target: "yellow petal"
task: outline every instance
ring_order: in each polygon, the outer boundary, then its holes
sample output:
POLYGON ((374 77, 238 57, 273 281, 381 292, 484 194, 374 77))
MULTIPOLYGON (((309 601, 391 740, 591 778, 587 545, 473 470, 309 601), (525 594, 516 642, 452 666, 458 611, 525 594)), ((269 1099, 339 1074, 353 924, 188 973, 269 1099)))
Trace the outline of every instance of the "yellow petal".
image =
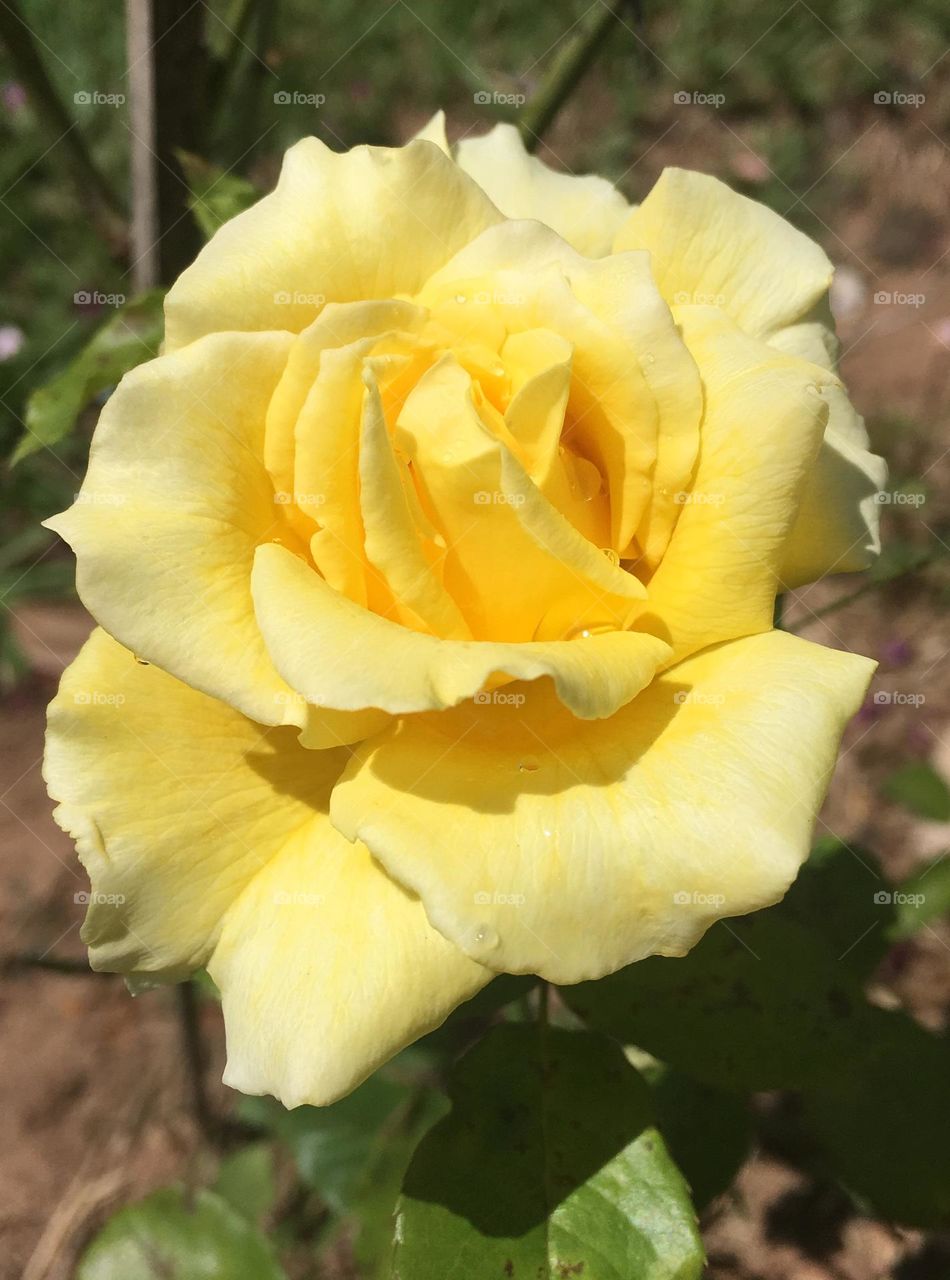
POLYGON ((473 961, 430 926, 420 901, 394 883, 377 865, 363 845, 351 845, 321 816, 295 835, 250 884, 229 911, 208 970, 221 991, 229 1054, 224 1082, 246 1094, 273 1093, 289 1108, 304 1103, 326 1105, 346 1094, 395 1053, 439 1025, 452 1010, 495 976, 494 972, 473 961))
POLYGON ((453 641, 417 633, 372 613, 333 591, 319 575, 282 547, 265 545, 258 552, 253 587, 261 630, 278 669, 311 704, 347 711, 376 707, 397 714, 451 707, 478 694, 497 672, 526 682, 550 676, 562 701, 581 718, 606 717, 637 694, 669 652, 669 646, 649 634, 615 632, 582 639, 520 644, 453 641))
MULTIPOLYGON (((454 296, 469 301, 469 310, 492 310, 502 317, 509 333, 546 329, 572 344, 572 380, 562 443, 598 467, 610 495, 612 548, 619 553, 627 547, 641 522, 650 497, 650 479, 657 461, 659 407, 638 359, 653 352, 638 350, 628 325, 614 324, 615 315, 601 315, 592 308, 601 299, 616 300, 622 291, 595 288, 593 281, 611 266, 585 259, 548 228, 532 222, 507 222, 490 229, 468 245, 428 282, 416 301, 436 308, 454 296), (478 299, 486 299, 488 306, 478 307, 478 299)), ((652 315, 644 328, 653 331, 652 315)))
POLYGON ((553 600, 581 624, 623 626, 630 599, 643 598, 643 588, 635 578, 613 565, 546 502, 501 440, 495 437, 479 416, 470 375, 449 354, 424 374, 407 399, 397 422, 396 441, 413 465, 433 520, 447 543, 444 578, 447 590, 460 605, 477 638, 528 641, 534 638, 563 638, 537 634, 553 600))
POLYGON ((485 136, 463 138, 454 149, 458 165, 473 178, 502 212, 510 219, 533 219, 546 224, 582 253, 590 257, 599 257, 609 253, 615 235, 629 211, 630 205, 609 181, 594 175, 579 176, 555 171, 526 151, 518 131, 512 124, 498 124, 485 136))
POLYGON ((139 980, 174 980, 207 963, 222 991, 228 1046, 227 1081, 247 1092, 272 1092, 287 1104, 332 1102, 398 1050, 429 1030, 493 976, 433 930, 419 901, 389 879, 361 845, 350 844, 334 830, 326 816, 330 789, 348 755, 345 751, 307 752, 288 729, 263 730, 225 704, 199 693, 154 667, 144 666, 103 632, 97 630, 66 674, 50 712, 45 772, 59 823, 74 837, 93 884, 84 934, 94 968, 120 971, 139 980))
POLYGON ((339 155, 314 138, 305 138, 287 151, 277 188, 248 210, 224 224, 172 288, 166 299, 166 349, 171 350, 210 332, 284 329, 300 333, 316 316, 324 304, 411 294, 463 245, 502 217, 478 187, 433 142, 417 140, 402 148, 358 147, 339 155))
POLYGON ((256 546, 277 539, 302 552, 262 461, 265 412, 292 340, 288 334, 220 334, 203 339, 184 350, 143 365, 126 376, 106 404, 97 427, 87 474, 74 507, 46 522, 72 546, 77 555, 77 589, 86 606, 104 628, 135 653, 199 689, 224 700, 262 724, 302 725, 307 745, 318 747, 353 742, 383 726, 379 715, 345 716, 311 708, 280 679, 267 655, 254 616, 249 579, 256 546))
POLYGON ((270 663, 255 624, 248 579, 257 544, 290 534, 262 460, 264 420, 268 402, 288 354, 290 334, 216 334, 182 351, 142 365, 126 376, 108 401, 99 420, 85 479, 74 507, 47 522, 77 553, 77 588, 85 605, 107 631, 136 653, 207 693, 222 698, 262 723, 302 723, 298 706, 270 663))
POLYGON ((295 485, 296 423, 319 372, 322 355, 325 351, 347 346, 362 339, 383 334, 389 331, 419 327, 425 314, 408 303, 394 300, 383 300, 342 304, 328 303, 315 321, 300 334, 291 348, 286 365, 267 410, 264 457, 276 490, 292 498, 295 485))
POLYGON ((699 173, 668 167, 640 206, 632 211, 615 239, 614 251, 641 249, 649 252, 655 278, 664 298, 672 304, 720 306, 746 333, 764 337, 804 316, 828 289, 833 268, 820 247, 769 208, 733 191, 715 178, 699 173))
POLYGON ((813 824, 830 777, 841 731, 862 700, 874 663, 775 631, 714 648, 668 671, 605 723, 580 724, 541 687, 522 687, 524 706, 473 706, 405 720, 381 737, 362 744, 331 796, 331 820, 347 837, 362 840, 393 877, 419 894, 435 927, 479 962, 514 972, 536 972, 559 984, 594 979, 650 954, 683 955, 714 920, 760 908, 781 898, 808 852, 813 824))
POLYGON ((698 468, 690 487, 675 496, 682 510, 664 557, 648 586, 649 599, 637 624, 669 639, 678 658, 712 644, 770 628, 785 545, 799 508, 801 494, 820 445, 829 409, 819 390, 833 379, 824 370, 782 353, 740 332, 720 310, 702 307, 681 307, 674 313, 703 378, 706 403, 698 468))
POLYGON ((360 501, 367 559, 383 580, 393 601, 390 615, 395 621, 427 630, 445 639, 471 639, 471 632, 460 610, 443 585, 439 560, 444 557, 419 524, 413 502, 413 482, 405 462, 397 460, 389 434, 376 379, 371 367, 363 373, 366 390, 363 404, 359 454, 360 501))
POLYGON ((94 968, 179 977, 205 963, 217 939, 222 914, 253 877, 325 799, 347 756, 344 751, 311 752, 301 748, 289 728, 263 729, 223 703, 193 689, 154 666, 141 664, 102 630, 95 631, 65 675, 50 707, 44 772, 59 824, 74 837, 92 883, 93 896, 83 933, 94 968))
MULTIPOLYGON (((834 572, 854 572, 868 567, 880 552, 879 497, 887 482, 887 465, 881 457, 870 452, 868 435, 862 417, 855 411, 843 386, 834 381, 821 390, 829 406, 828 423, 820 451, 804 488, 799 514, 789 537, 779 575, 784 586, 794 588, 834 572)), ((827 325, 812 323, 793 326, 779 331, 770 340, 770 346, 834 370, 838 345, 827 325)))
POLYGON ((636 532, 636 545, 645 565, 652 571, 663 556, 680 512, 675 496, 688 487, 698 455, 704 395, 698 368, 673 319, 670 308, 659 293, 651 271, 649 255, 642 252, 617 253, 588 271, 572 274, 572 287, 581 301, 623 335, 637 360, 653 399, 657 416, 656 456, 649 501, 636 532))

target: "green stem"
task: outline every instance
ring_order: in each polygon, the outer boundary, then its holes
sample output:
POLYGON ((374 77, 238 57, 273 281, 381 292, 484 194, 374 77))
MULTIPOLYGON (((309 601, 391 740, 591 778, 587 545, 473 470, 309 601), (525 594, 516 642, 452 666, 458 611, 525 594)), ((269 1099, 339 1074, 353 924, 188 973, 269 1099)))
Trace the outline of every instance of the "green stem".
POLYGON ((54 85, 38 52, 33 33, 20 12, 18 0, 5 0, 0 6, 0 39, 5 47, 17 77, 26 90, 31 104, 52 145, 62 145, 69 159, 80 196, 94 217, 103 235, 110 244, 122 245, 126 234, 125 214, 121 202, 105 176, 97 166, 77 126, 54 85))
POLYGON ((548 982, 542 981, 538 983, 538 998, 537 1017, 539 1026, 542 1030, 546 1030, 549 1024, 549 996, 550 988, 548 982))
POLYGON ((604 3, 593 5, 595 11, 561 47, 555 56, 543 82, 523 112, 519 123, 519 127, 526 149, 533 151, 556 116, 594 61, 619 14, 623 0, 614 0, 609 4, 604 3))
POLYGON ((218 1126, 208 1099, 205 1087, 205 1053, 200 1029, 197 991, 192 980, 186 980, 176 987, 185 1061, 194 1116, 201 1131, 206 1137, 217 1138, 218 1126))

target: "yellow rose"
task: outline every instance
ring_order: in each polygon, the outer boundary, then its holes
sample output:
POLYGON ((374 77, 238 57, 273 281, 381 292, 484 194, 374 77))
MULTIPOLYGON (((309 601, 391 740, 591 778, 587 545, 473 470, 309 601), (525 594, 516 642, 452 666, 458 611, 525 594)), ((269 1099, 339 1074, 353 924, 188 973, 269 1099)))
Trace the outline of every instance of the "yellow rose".
POLYGON ((526 155, 508 126, 449 152, 439 119, 407 147, 333 153, 312 138, 290 149, 275 193, 223 227, 168 294, 165 354, 127 376, 104 408, 79 501, 51 523, 77 551, 79 594, 102 625, 66 674, 50 715, 46 771, 59 822, 75 837, 94 889, 84 933, 94 967, 168 981, 206 964, 223 993, 230 1085, 249 1093, 272 1092, 289 1104, 333 1101, 502 971, 536 973, 558 984, 598 977, 649 954, 682 955, 716 918, 748 912, 780 898, 803 860, 843 726, 861 701, 873 664, 770 629, 776 588, 865 563, 876 547, 873 495, 884 478, 836 376, 826 300, 831 268, 822 250, 774 214, 702 175, 670 170, 635 210, 603 179, 560 176, 526 155))

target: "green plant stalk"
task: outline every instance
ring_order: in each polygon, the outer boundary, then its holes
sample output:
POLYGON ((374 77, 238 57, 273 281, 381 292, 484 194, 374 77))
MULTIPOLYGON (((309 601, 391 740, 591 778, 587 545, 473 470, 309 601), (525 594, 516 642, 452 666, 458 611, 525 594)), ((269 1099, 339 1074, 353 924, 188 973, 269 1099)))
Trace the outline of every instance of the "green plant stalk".
POLYGON ((623 0, 614 0, 609 4, 594 5, 596 12, 580 28, 573 37, 565 42, 555 56, 544 80, 523 111, 519 124, 519 129, 526 149, 530 152, 535 150, 543 135, 594 61, 618 16, 623 0))
POLYGON ((117 248, 123 247, 126 237, 126 219, 121 202, 105 176, 95 162, 83 138, 51 79, 38 52, 32 31, 21 15, 18 0, 5 0, 0 6, 0 36, 19 80, 23 85, 52 145, 61 144, 67 153, 81 199, 88 207, 106 241, 117 248))

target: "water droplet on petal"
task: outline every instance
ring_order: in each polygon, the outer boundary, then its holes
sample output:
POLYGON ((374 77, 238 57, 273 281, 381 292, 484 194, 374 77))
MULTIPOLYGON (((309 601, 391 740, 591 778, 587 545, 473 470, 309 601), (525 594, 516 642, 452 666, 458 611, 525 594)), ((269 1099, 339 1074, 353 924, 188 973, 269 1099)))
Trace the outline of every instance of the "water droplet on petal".
POLYGON ((152 665, 149 661, 142 658, 137 655, 133 655, 135 661, 138 665, 147 666, 152 665))
POLYGON ((519 763, 519 771, 526 773, 532 773, 537 771, 540 767, 537 758, 533 756, 525 756, 519 763))
POLYGON ((498 946, 500 939, 496 931, 489 926, 484 924, 476 927, 474 934, 474 942, 486 950, 493 949, 498 946))

